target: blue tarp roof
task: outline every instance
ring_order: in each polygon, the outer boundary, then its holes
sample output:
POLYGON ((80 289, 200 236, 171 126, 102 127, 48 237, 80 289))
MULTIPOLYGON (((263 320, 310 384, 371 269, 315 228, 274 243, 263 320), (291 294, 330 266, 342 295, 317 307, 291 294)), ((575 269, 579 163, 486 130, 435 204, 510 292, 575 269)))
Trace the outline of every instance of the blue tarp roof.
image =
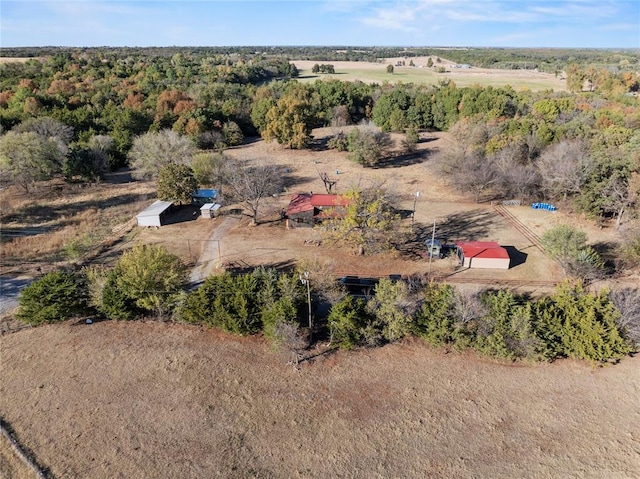
POLYGON ((215 189, 198 189, 192 193, 192 197, 197 198, 197 197, 202 198, 216 198, 219 192, 215 189))

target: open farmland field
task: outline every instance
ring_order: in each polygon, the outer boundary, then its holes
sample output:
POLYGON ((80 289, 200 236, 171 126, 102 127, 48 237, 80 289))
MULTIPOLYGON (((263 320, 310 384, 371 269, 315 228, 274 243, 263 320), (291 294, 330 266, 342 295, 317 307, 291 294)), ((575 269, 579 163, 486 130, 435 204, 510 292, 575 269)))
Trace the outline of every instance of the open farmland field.
POLYGON ((3 365, 0 371, 0 409, 22 443, 55 478, 172 477, 188 478, 301 477, 396 477, 471 478, 484 477, 625 479, 635 477, 640 463, 639 357, 625 359, 619 365, 601 368, 571 361, 532 365, 493 363, 470 354, 444 353, 414 341, 358 352, 325 354, 295 370, 258 338, 239 338, 196 327, 162 323, 101 322, 89 325, 69 323, 33 328, 0 337, 3 365))
POLYGON ((566 91, 566 82, 552 74, 528 70, 509 70, 478 68, 456 68, 454 63, 443 60, 438 65, 446 68, 446 73, 436 73, 434 69, 426 67, 427 58, 423 57, 413 58, 415 67, 408 66, 410 58, 391 58, 379 63, 338 61, 325 63, 334 65, 336 73, 333 75, 312 73, 312 67, 323 62, 309 61, 292 61, 300 71, 300 81, 313 81, 324 78, 331 78, 350 81, 359 80, 366 83, 401 82, 434 85, 449 79, 453 81, 460 87, 476 85, 496 87, 510 85, 517 91, 526 89, 534 91, 550 90, 557 91, 566 91), (394 66, 394 74, 386 73, 387 66, 396 64, 400 60, 404 60, 407 66, 394 66))

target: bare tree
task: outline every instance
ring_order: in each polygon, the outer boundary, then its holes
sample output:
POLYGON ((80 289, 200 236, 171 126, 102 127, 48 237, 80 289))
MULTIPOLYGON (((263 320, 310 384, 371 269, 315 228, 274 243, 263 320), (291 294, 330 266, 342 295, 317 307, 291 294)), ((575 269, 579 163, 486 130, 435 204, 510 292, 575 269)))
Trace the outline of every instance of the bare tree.
POLYGON ((493 155, 493 162, 497 176, 496 181, 497 187, 501 190, 502 196, 520 197, 519 198, 532 196, 537 190, 541 180, 538 170, 530 161, 523 145, 514 143, 509 145, 493 155))
POLYGON ((618 326, 624 333, 626 337, 640 347, 640 291, 636 289, 624 288, 625 289, 611 290, 610 297, 614 305, 618 310, 620 314, 616 322, 618 326))
POLYGON ((190 139, 171 130, 163 130, 159 132, 150 132, 136 138, 129 153, 129 157, 131 161, 130 165, 134 171, 133 176, 139 179, 156 179, 161 167, 169 163, 184 164, 190 164, 195 148, 190 139))
POLYGON ((305 358, 302 352, 308 345, 308 341, 302 333, 298 324, 286 321, 280 321, 275 327, 274 336, 276 341, 282 352, 285 352, 290 358, 286 363, 292 365, 297 369, 300 361, 305 358))
POLYGON ((282 174, 279 167, 275 165, 268 164, 264 161, 259 161, 252 165, 246 165, 242 162, 234 161, 228 161, 223 176, 224 182, 227 187, 225 194, 235 201, 244 203, 250 211, 253 225, 257 224, 258 213, 260 205, 265 198, 281 192, 283 181, 282 174))
POLYGON ((562 196, 565 200, 569 194, 579 193, 593 167, 593 162, 588 153, 587 145, 582 140, 563 140, 548 147, 541 155, 537 162, 538 169, 542 179, 542 188, 548 198, 553 199, 562 196))
POLYGON ((454 297, 454 302, 453 306, 454 310, 454 315, 458 323, 463 325, 473 320, 479 319, 487 313, 487 307, 481 302, 481 290, 475 289, 467 289, 457 288, 454 297))
POLYGON ((325 189, 327 192, 327 194, 333 194, 333 188, 336 184, 338 180, 332 180, 326 172, 320 172, 320 177, 324 183, 325 189))

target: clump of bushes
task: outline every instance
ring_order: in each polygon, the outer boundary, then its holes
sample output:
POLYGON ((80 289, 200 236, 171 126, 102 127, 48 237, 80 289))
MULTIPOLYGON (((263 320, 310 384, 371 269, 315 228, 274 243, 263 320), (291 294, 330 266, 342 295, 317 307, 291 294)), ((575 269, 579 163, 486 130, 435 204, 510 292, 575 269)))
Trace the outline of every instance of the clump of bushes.
POLYGON ((58 271, 47 274, 24 288, 21 292, 19 300, 19 309, 16 317, 23 322, 34 325, 62 321, 86 312, 88 304, 87 288, 84 276, 73 272, 58 271))
POLYGON ((395 341, 410 334, 420 337, 435 346, 451 347, 459 350, 470 348, 488 356, 513 360, 552 360, 565 357, 602 362, 619 359, 633 351, 633 346, 617 323, 621 315, 608 293, 587 293, 581 284, 562 284, 553 295, 537 300, 519 296, 508 290, 469 292, 457 290, 450 285, 429 283, 412 296, 402 287, 390 288, 395 283, 382 279, 375 288, 375 299, 368 302, 348 296, 332 307, 328 320, 333 344, 344 349, 395 341))
POLYGON ((186 295, 177 315, 178 319, 190 323, 203 324, 237 334, 243 335, 252 334, 263 331, 265 336, 277 342, 282 323, 297 324, 300 309, 304 304, 305 296, 298 278, 288 274, 281 274, 272 269, 258 268, 251 273, 235 275, 228 273, 209 277, 202 286, 186 295))
MULTIPOLYGON (((459 350, 471 348, 487 356, 512 360, 552 360, 565 357, 601 362, 616 360, 632 352, 638 344, 639 292, 627 291, 590 293, 579 283, 564 283, 551 295, 535 300, 506 290, 468 291, 444 284, 424 284, 382 279, 375 285, 371 298, 358 298, 345 294, 332 305, 326 323, 331 344, 340 348, 371 347, 396 341, 410 335, 420 337, 431 345, 459 350)), ((297 353, 308 340, 302 333, 300 318, 306 318, 306 290, 296 275, 279 273, 273 269, 259 268, 250 273, 234 275, 228 273, 209 277, 201 287, 188 293, 184 291, 186 270, 180 259, 159 246, 139 245, 124 254, 111 270, 88 269, 81 273, 57 272, 46 275, 23 290, 17 318, 31 324, 59 321, 94 310, 111 319, 135 319, 141 316, 171 317, 188 323, 211 326, 239 335, 262 333, 275 345, 297 353)))

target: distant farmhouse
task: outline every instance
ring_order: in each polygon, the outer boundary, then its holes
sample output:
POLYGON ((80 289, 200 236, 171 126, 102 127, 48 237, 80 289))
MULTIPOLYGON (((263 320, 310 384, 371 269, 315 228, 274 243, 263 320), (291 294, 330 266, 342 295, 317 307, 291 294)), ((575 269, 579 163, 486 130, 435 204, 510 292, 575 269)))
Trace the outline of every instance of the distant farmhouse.
POLYGON ((285 212, 286 223, 287 229, 302 226, 310 227, 322 220, 341 216, 344 212, 349 203, 349 199, 339 195, 325 194, 301 193, 293 196, 285 212))

